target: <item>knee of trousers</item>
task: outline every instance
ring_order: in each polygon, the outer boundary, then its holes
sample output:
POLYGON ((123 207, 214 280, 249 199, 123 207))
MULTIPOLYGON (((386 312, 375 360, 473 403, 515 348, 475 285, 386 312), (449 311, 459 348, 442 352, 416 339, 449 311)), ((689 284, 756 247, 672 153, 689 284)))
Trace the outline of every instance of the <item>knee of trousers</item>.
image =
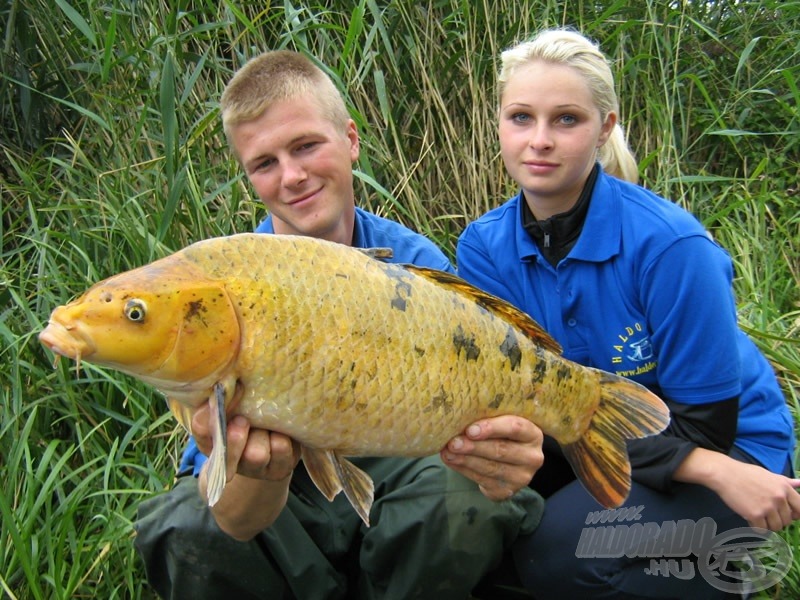
POLYGON ((135 546, 149 567, 154 561, 167 560, 174 562, 187 562, 194 565, 203 564, 202 556, 206 555, 218 561, 220 552, 233 550, 241 544, 220 530, 198 492, 196 479, 192 477, 181 478, 172 490, 149 499, 141 503, 134 527, 136 531, 135 546))

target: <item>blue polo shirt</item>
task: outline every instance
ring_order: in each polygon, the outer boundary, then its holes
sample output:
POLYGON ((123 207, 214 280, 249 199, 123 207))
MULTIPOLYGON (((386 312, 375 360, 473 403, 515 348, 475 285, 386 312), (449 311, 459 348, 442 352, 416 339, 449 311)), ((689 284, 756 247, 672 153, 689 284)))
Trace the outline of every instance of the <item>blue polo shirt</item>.
MULTIPOLYGON (((393 258, 387 262, 412 264, 453 272, 453 267, 447 258, 435 244, 425 237, 396 222, 378 216, 356 207, 354 225, 353 246, 359 248, 377 248, 388 247, 393 249, 393 258)), ((199 450, 193 437, 190 437, 181 459, 178 473, 186 473, 191 470, 195 476, 199 475, 201 469, 207 458, 199 450)), ((269 216, 254 230, 258 233, 274 234, 273 217, 269 216)))
POLYGON ((594 188, 583 229, 571 252, 554 267, 541 256, 538 246, 522 226, 521 193, 469 225, 460 237, 457 249, 457 265, 460 276, 481 288, 511 302, 532 316, 562 345, 567 359, 633 379, 669 401, 690 404, 710 403, 739 396, 740 404, 736 445, 774 472, 781 472, 792 452, 794 441, 791 416, 771 366, 752 341, 738 328, 736 306, 732 291, 733 267, 729 256, 689 212, 643 188, 600 173, 594 188))

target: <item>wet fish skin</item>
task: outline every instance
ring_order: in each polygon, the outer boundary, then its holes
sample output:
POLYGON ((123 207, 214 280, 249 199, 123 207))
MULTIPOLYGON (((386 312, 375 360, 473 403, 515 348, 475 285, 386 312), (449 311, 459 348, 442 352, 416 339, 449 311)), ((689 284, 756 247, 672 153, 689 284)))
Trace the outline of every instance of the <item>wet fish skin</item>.
MULTIPOLYGON (((254 234, 240 234, 198 242, 159 261, 99 282, 78 299, 55 310, 39 339, 56 353, 118 369, 146 381, 164 393, 179 421, 189 428, 192 412, 206 402, 223 402, 226 417, 242 413, 255 426, 282 432, 301 442, 304 462, 316 484, 330 500, 342 489, 367 523, 373 484, 345 456, 422 456, 436 453, 453 437, 480 418, 512 413, 529 419, 558 441, 581 481, 604 507, 621 505, 630 488, 630 469, 624 440, 659 433, 669 422, 668 410, 658 397, 632 381, 561 358, 559 346, 531 318, 509 304, 479 290, 451 274, 425 268, 381 262, 355 249, 308 237, 254 234)), ((213 503, 224 487, 224 427, 218 428, 209 468, 209 500, 213 503)))

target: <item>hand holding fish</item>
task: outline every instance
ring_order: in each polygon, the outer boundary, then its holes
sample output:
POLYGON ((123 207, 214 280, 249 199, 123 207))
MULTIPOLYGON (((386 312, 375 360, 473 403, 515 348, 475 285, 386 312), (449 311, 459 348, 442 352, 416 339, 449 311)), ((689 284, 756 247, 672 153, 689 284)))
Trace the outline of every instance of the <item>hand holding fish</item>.
MULTIPOLYGON (((285 435, 254 427, 244 417, 236 416, 227 425, 227 472, 229 476, 223 495, 210 510, 222 530, 235 539, 246 541, 272 524, 286 504, 291 475, 300 458, 299 444, 285 435)), ((203 406, 192 418, 192 429, 198 448, 208 456, 213 448, 208 406, 203 406)), ((202 495, 206 496, 209 465, 207 461, 200 475, 199 486, 202 495)))
POLYGON ((479 421, 469 426, 463 434, 452 439, 441 453, 444 462, 459 473, 479 484, 479 488, 487 498, 497 501, 506 500, 528 484, 543 462, 542 442, 543 436, 542 430, 526 418, 510 415, 504 415, 479 421))
MULTIPOLYGON (((251 427, 246 418, 237 415, 228 423, 227 472, 231 474, 237 473, 245 477, 275 481, 286 479, 293 471, 300 459, 299 444, 283 434, 259 428, 251 427)), ((198 447, 206 456, 210 455, 213 447, 208 405, 203 405, 192 417, 192 432, 198 447)))

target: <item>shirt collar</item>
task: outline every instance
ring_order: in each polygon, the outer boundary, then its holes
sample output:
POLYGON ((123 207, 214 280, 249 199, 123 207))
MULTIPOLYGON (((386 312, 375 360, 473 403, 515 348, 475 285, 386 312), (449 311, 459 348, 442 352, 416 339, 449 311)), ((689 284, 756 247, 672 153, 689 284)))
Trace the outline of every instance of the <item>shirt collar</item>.
POLYGON ((522 224, 526 231, 536 242, 543 257, 554 266, 567 255, 576 243, 584 224, 600 165, 596 163, 592 169, 574 206, 567 211, 552 216, 546 219, 537 220, 526 201, 520 203, 522 224))
MULTIPOLYGON (((619 253, 621 245, 621 191, 616 180, 599 168, 581 232, 574 246, 568 253, 569 259, 597 262, 605 261, 619 253)), ((536 243, 523 226, 522 207, 526 200, 521 192, 511 201, 517 204, 517 215, 516 240, 520 261, 528 261, 534 258, 547 262, 536 243)))
MULTIPOLYGON (((353 233, 352 246, 356 248, 360 248, 367 247, 362 245, 366 239, 362 213, 364 213, 362 209, 355 207, 354 228, 353 233)), ((266 218, 260 223, 256 229, 256 232, 263 233, 274 234, 274 226, 272 214, 268 214, 266 218)))

